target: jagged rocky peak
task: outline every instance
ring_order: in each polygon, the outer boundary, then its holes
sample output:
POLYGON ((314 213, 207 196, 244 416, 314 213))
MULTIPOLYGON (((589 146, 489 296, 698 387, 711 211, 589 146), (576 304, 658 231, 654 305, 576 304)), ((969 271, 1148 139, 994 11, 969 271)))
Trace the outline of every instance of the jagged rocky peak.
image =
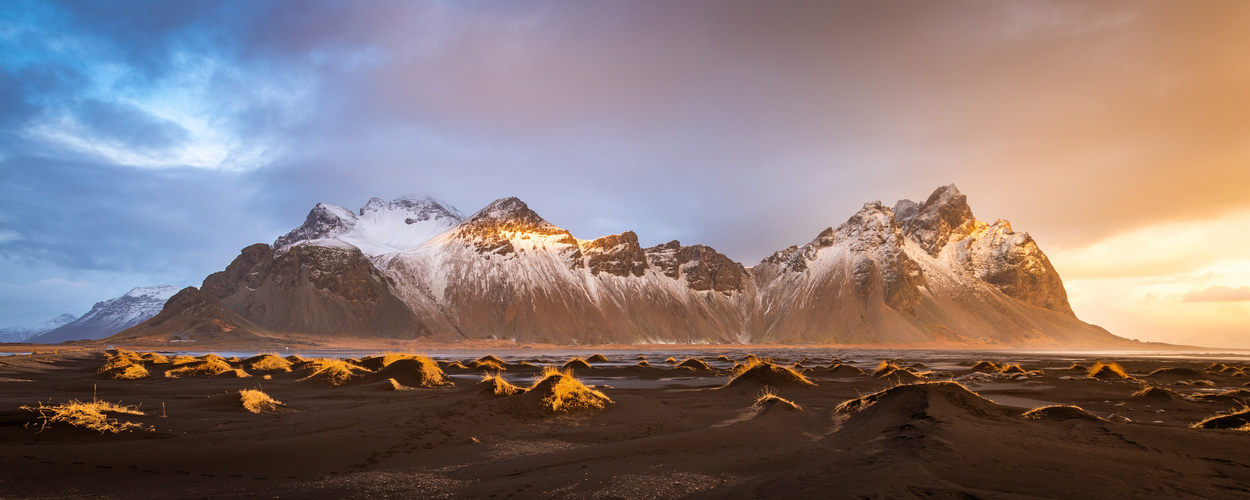
POLYGON ((274 243, 274 248, 284 248, 297 242, 333 238, 355 227, 358 217, 351 211, 339 206, 322 203, 318 203, 309 213, 303 225, 280 237, 274 243))
POLYGON ((912 313, 920 299, 918 288, 925 285, 925 278, 919 266, 904 250, 904 236, 896 220, 893 210, 876 201, 864 204, 860 210, 837 228, 826 228, 804 247, 792 247, 776 253, 763 261, 763 264, 780 264, 785 272, 801 273, 807 271, 813 261, 821 258, 822 250, 832 247, 841 248, 851 255, 851 272, 858 294, 866 299, 872 295, 881 282, 883 301, 895 310, 912 313))
POLYGON ((642 277, 648 267, 647 256, 639 244, 637 236, 633 231, 627 231, 621 234, 605 236, 594 240, 581 242, 581 252, 589 269, 596 275, 602 272, 622 277, 629 276, 642 277))
POLYGON ((746 290, 747 282, 752 279, 745 267, 708 246, 702 245, 682 246, 677 239, 667 243, 644 249, 648 261, 651 266, 672 279, 684 279, 689 287, 696 291, 705 291, 712 290, 727 296, 736 291, 746 290))
POLYGON ((1008 221, 1001 219, 992 224, 977 222, 968 238, 958 242, 957 258, 966 270, 982 281, 993 285, 1008 296, 1040 307, 1074 316, 1061 279, 1047 257, 1027 233, 1015 233, 1008 221))
POLYGON ((964 195, 952 184, 937 188, 925 202, 917 205, 909 200, 902 200, 896 205, 903 214, 900 218, 896 213, 897 219, 906 235, 921 246, 930 255, 937 256, 950 241, 961 239, 971 234, 976 221, 964 195))
POLYGON ((359 212, 362 217, 372 212, 403 211, 410 215, 404 218, 407 225, 429 220, 447 220, 451 226, 462 221, 465 217, 453 207, 427 196, 421 197, 414 195, 407 195, 387 202, 377 197, 371 198, 359 212))
POLYGON ((572 251, 570 257, 580 264, 581 256, 577 241, 570 232, 545 220, 515 196, 496 200, 468 218, 456 228, 456 235, 462 239, 469 240, 480 252, 507 255, 514 253, 519 247, 545 247, 549 244, 563 246, 566 251, 571 245, 572 251))

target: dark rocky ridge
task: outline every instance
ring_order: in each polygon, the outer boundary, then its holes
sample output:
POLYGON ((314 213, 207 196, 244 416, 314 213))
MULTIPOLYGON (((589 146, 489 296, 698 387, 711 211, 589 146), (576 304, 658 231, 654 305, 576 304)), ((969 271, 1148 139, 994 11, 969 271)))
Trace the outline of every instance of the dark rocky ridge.
POLYGON ((743 266, 724 255, 705 245, 682 246, 676 239, 667 243, 645 249, 648 261, 663 274, 674 280, 685 279, 687 286, 696 291, 714 291, 726 295, 745 290, 745 282, 750 279, 750 275, 743 266))
POLYGON ((636 234, 632 231, 627 231, 618 235, 606 236, 581 244, 581 252, 586 260, 586 266, 596 275, 603 272, 622 277, 629 276, 641 277, 649 267, 646 254, 640 246, 636 234))

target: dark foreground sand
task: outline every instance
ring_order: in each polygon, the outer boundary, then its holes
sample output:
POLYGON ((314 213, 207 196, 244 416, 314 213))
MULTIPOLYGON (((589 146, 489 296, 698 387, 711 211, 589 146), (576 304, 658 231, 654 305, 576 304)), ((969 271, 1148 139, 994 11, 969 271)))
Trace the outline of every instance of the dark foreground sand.
MULTIPOLYGON (((634 367, 636 355, 615 354, 574 373, 614 401, 606 410, 554 414, 524 394, 504 398, 482 390, 477 368, 446 368, 456 385, 395 392, 385 376, 363 372, 340 388, 305 378, 308 371, 249 371, 251 377, 163 377, 173 364, 146 363, 150 379, 106 380, 96 370, 106 361, 103 351, 0 357, 0 497, 215 498, 792 498, 1063 498, 1236 497, 1250 495, 1250 432, 1189 427, 1218 412, 1243 408, 1244 393, 1220 394, 1250 382, 1241 362, 1211 368, 1217 360, 1116 359, 1133 378, 1088 379, 1085 371, 1069 369, 1072 356, 972 355, 957 361, 904 355, 899 362, 931 381, 959 381, 963 384, 912 384, 891 389, 911 374, 880 378, 827 368, 835 362, 828 356, 802 362, 815 386, 782 384, 770 390, 801 407, 752 405, 767 387, 759 378, 724 387, 731 363, 704 356, 714 371, 680 369, 651 354, 651 367, 634 367), (56 424, 37 433, 38 413, 19 407, 93 399, 138 406, 144 415, 113 415, 155 429, 107 434, 56 424), (285 404, 278 412, 254 414, 243 409, 237 391, 256 387, 285 404), (999 363, 1019 363, 1026 373, 983 373, 972 370, 979 357, 999 363), (1050 410, 1025 419, 1020 414, 1048 404, 1078 405, 1086 411, 1050 410), (1134 397, 1146 385, 1171 389, 1134 397), (1179 369, 1146 375, 1164 366, 1179 369)), ((507 378, 526 386, 541 365, 555 360, 516 351, 496 353, 507 362, 507 378)), ((881 359, 846 350, 839 358, 870 372, 881 359)), ((793 366, 801 350, 774 362, 793 366)))

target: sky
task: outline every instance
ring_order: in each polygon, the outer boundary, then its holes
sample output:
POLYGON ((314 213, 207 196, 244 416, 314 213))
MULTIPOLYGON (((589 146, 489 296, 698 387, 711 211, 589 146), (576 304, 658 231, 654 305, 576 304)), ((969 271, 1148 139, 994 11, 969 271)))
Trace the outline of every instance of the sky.
POLYGON ((548 220, 586 239, 633 229, 645 246, 677 239, 711 246, 748 266, 789 245, 805 243, 874 200, 923 199, 939 185, 956 184, 980 220, 1006 219, 1032 235, 1063 277, 1078 317, 1133 339, 1250 349, 1250 1, 726 1, 638 2, 320 1, 32 2, 9 0, 0 17, 0 326, 33 324, 148 285, 195 286, 254 242, 270 242, 298 225, 318 201, 358 209, 369 199, 428 194, 470 214, 498 197, 518 196, 548 220))

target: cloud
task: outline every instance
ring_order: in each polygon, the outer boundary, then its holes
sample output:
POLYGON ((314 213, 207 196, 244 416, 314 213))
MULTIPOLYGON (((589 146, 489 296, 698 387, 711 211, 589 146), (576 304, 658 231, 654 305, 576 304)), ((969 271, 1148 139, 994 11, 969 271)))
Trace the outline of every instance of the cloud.
POLYGON ((1194 291, 1185 294, 1182 299, 1182 302, 1245 302, 1250 301, 1250 286, 1233 287, 1223 286, 1213 286, 1202 290, 1194 291))

